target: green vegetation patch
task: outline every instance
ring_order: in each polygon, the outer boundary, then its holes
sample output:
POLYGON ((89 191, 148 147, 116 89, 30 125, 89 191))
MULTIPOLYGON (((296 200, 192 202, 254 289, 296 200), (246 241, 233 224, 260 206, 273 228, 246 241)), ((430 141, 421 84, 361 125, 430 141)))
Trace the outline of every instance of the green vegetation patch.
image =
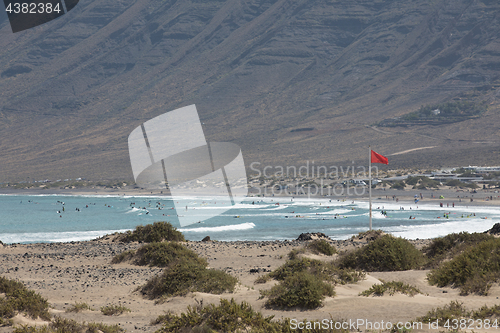
POLYGON ((152 299, 182 295, 192 292, 202 292, 220 294, 227 291, 233 292, 238 279, 222 271, 211 269, 207 269, 208 264, 206 260, 200 257, 193 251, 181 244, 174 242, 154 242, 149 244, 144 245, 135 251, 127 251, 118 255, 113 258, 112 263, 118 263, 126 260, 130 260, 137 265, 146 265, 164 267, 163 273, 152 278, 143 286, 139 290, 145 295, 152 299))
POLYGON ((498 319, 500 318, 500 306, 496 305, 489 307, 486 305, 477 310, 469 310, 464 307, 462 302, 456 301, 452 301, 443 307, 439 307, 430 311, 424 316, 417 318, 416 321, 425 323, 439 321, 439 327, 443 327, 455 332, 461 329, 479 328, 481 327, 486 330, 497 329, 499 325, 498 319))
POLYGON ((368 242, 374 241, 375 240, 381 237, 386 234, 380 229, 376 229, 378 230, 371 230, 363 232, 358 233, 358 235, 355 235, 350 238, 353 240, 364 240, 368 242))
POLYGON ((440 184, 440 182, 435 180, 433 180, 425 176, 418 176, 412 177, 414 176, 409 176, 405 181, 405 183, 409 185, 413 185, 413 189, 421 189, 434 188, 438 188, 440 184))
POLYGON ((469 247, 451 260, 443 263, 437 268, 432 270, 428 275, 429 284, 440 287, 449 286, 460 288, 461 295, 467 295, 471 293, 475 293, 481 295, 487 295, 492 283, 497 282, 500 277, 500 239, 495 238, 483 241, 475 246, 469 247))
POLYGON ((307 248, 312 252, 316 254, 323 254, 328 256, 332 256, 333 254, 337 253, 336 248, 328 243, 326 240, 322 239, 320 240, 315 240, 307 244, 307 248))
POLYGON ((26 325, 22 325, 15 328, 14 333, 100 333, 98 332, 107 333, 115 333, 124 332, 125 330, 118 325, 108 325, 100 323, 79 323, 74 320, 70 319, 64 319, 60 317, 55 317, 53 321, 49 325, 45 326, 41 326, 35 327, 26 325))
POLYGON ((500 178, 500 172, 491 172, 483 176, 484 181, 485 180, 498 179, 500 178))
POLYGON ((191 260, 198 261, 201 265, 206 265, 206 260, 198 256, 195 252, 180 244, 175 242, 152 242, 154 243, 145 244, 135 251, 129 250, 117 255, 112 259, 112 263, 119 263, 123 261, 131 260, 134 264, 143 266, 147 265, 161 267, 166 267, 174 261, 191 260))
POLYGON ((100 309, 103 314, 108 316, 119 315, 123 314, 125 312, 131 312, 131 310, 125 306, 112 304, 112 305, 105 306, 100 309))
POLYGON ((447 305, 433 309, 423 316, 416 319, 416 321, 427 323, 428 321, 434 322, 438 319, 441 326, 448 320, 459 319, 470 317, 470 311, 467 311, 462 302, 452 301, 447 305))
POLYGON ((286 277, 279 283, 267 291, 261 291, 262 296, 268 297, 265 303, 266 307, 290 308, 297 307, 310 309, 314 309, 322 306, 322 302, 327 295, 333 297, 335 294, 332 285, 323 281, 317 276, 305 271, 300 272, 286 277))
POLYGON ((268 274, 273 279, 281 281, 288 277, 298 273, 306 271, 316 276, 320 276, 324 279, 329 279, 331 275, 334 266, 327 267, 325 263, 319 260, 306 258, 295 258, 297 259, 288 260, 281 266, 275 270, 268 274))
POLYGON ((439 263, 446 259, 450 259, 461 253, 466 249, 472 246, 474 246, 484 241, 494 239, 494 236, 483 233, 473 233, 462 232, 458 233, 453 233, 446 236, 433 239, 431 243, 422 249, 423 253, 427 256, 429 262, 426 266, 430 267, 434 267, 439 263))
POLYGON ((10 324, 10 319, 20 312, 25 314, 34 319, 39 318, 46 320, 50 320, 51 317, 48 311, 49 306, 48 301, 39 294, 26 288, 22 283, 2 277, 0 277, 0 293, 5 294, 4 297, 0 297, 0 323, 4 325, 10 324))
POLYGON ((432 116, 434 110, 439 109, 440 113, 435 116, 439 118, 460 117, 469 117, 477 115, 485 111, 487 106, 483 103, 475 103, 467 101, 457 101, 455 102, 449 102, 433 105, 421 106, 418 112, 426 116, 432 116))
POLYGON ((152 278, 140 289, 142 293, 152 299, 172 296, 185 295, 189 292, 201 292, 217 294, 234 291, 238 279, 222 271, 206 268, 207 264, 205 260, 201 258, 184 257, 179 259, 174 260, 169 263, 163 273, 152 278))
POLYGON ((446 185, 452 187, 470 188, 474 189, 480 187, 475 183, 469 183, 463 182, 457 179, 451 179, 446 182, 446 185))
POLYGON ((111 262, 114 264, 120 263, 126 261, 132 260, 133 259, 136 252, 135 250, 128 250, 114 256, 111 262))
POLYGON ((383 236, 356 250, 339 257, 338 264, 340 268, 344 268, 359 269, 367 271, 400 271, 420 268, 426 262, 423 254, 412 244, 408 241, 402 238, 397 238, 391 235, 383 235, 383 236))
POLYGON ((287 256, 291 260, 299 258, 300 253, 301 254, 305 254, 306 253, 306 249, 303 247, 299 247, 301 248, 297 248, 290 251, 287 256))
POLYGON ((167 241, 177 241, 181 242, 185 241, 185 239, 181 232, 180 232, 168 222, 157 222, 144 226, 140 225, 136 227, 134 231, 128 231, 124 234, 117 236, 116 240, 123 242, 132 242, 134 241, 147 243, 167 241))
POLYGON ((260 276, 256 279, 254 283, 257 284, 262 284, 266 283, 271 280, 271 277, 267 274, 260 276))
POLYGON ((405 188, 405 182, 401 180, 402 181, 394 182, 394 183, 391 187, 391 189, 402 190, 406 189, 405 188))
MULTIPOLYGON (((292 323, 290 319, 284 319, 273 321, 274 316, 264 317, 260 312, 255 312, 247 302, 237 303, 232 298, 231 300, 221 299, 219 305, 211 304, 207 306, 188 307, 187 312, 180 315, 176 315, 169 313, 161 316, 152 324, 161 324, 164 326, 157 332, 166 333, 197 332, 242 332, 265 333, 276 333, 293 332, 292 328, 297 322, 292 323)), ((347 330, 342 330, 314 328, 305 328, 299 332, 306 333, 347 333, 347 330)), ((335 323, 331 326, 335 327, 335 323)))
POLYGON ((475 319, 499 318, 500 318, 500 305, 495 305, 491 307, 484 305, 484 306, 477 310, 472 312, 471 316, 475 319))
POLYGON ((276 280, 281 281, 285 280, 286 278, 298 273, 307 272, 321 279, 338 284, 354 283, 365 278, 365 273, 347 268, 338 268, 333 261, 329 262, 324 262, 319 260, 307 258, 298 258, 296 259, 288 260, 281 266, 272 272, 268 274, 269 277, 276 280))
POLYGON ((455 101, 438 104, 422 106, 418 110, 396 118, 382 120, 378 125, 390 127, 395 126, 422 125, 435 125, 458 122, 477 117, 487 110, 487 106, 485 102, 477 103, 466 101, 455 101))
POLYGON ((359 294, 361 296, 368 296, 372 295, 379 296, 383 296, 387 291, 392 297, 396 293, 401 293, 412 297, 417 294, 422 294, 422 292, 417 288, 408 284, 399 281, 395 281, 387 282, 380 280, 383 284, 378 284, 372 285, 369 289, 364 291, 359 294))
POLYGON ((279 283, 267 291, 261 291, 262 297, 267 297, 266 306, 271 307, 287 308, 300 307, 310 309, 319 307, 326 296, 335 296, 332 283, 339 284, 354 283, 364 278, 366 274, 350 269, 339 268, 332 262, 325 262, 318 260, 306 258, 296 258, 287 261, 281 266, 272 272, 258 278, 255 283, 264 283, 272 279, 280 281, 279 283))
POLYGON ((76 303, 66 310, 66 312, 71 312, 78 313, 85 310, 89 310, 93 311, 93 310, 87 303, 81 302, 83 303, 76 302, 76 303))

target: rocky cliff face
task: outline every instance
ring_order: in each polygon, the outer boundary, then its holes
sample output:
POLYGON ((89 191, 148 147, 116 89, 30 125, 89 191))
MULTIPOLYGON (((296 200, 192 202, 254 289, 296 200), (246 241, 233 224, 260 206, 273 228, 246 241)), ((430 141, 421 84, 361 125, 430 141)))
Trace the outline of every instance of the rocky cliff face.
POLYGON ((403 0, 399 1, 271 0, 184 1, 166 0, 81 0, 73 10, 59 19, 27 31, 13 34, 4 19, 0 31, 0 146, 1 180, 42 177, 132 178, 127 148, 128 133, 143 122, 172 109, 196 103, 208 141, 230 141, 241 145, 247 165, 254 161, 274 165, 302 165, 308 160, 324 165, 365 160, 368 144, 385 155, 413 150, 390 158, 391 166, 408 166, 418 162, 425 166, 464 164, 498 164, 500 146, 497 89, 500 84, 500 3, 496 0, 403 0), (424 105, 459 99, 488 103, 488 110, 478 118, 451 124, 385 128, 371 127, 381 120, 406 114, 424 105))

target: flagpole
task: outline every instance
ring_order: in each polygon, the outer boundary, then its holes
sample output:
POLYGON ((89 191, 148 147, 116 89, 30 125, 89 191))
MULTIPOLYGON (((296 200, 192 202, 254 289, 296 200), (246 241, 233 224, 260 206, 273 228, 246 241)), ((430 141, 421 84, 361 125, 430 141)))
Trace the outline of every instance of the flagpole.
POLYGON ((371 165, 372 164, 371 157, 371 146, 369 146, 369 185, 368 183, 369 189, 369 229, 371 232, 372 228, 372 184, 371 165))

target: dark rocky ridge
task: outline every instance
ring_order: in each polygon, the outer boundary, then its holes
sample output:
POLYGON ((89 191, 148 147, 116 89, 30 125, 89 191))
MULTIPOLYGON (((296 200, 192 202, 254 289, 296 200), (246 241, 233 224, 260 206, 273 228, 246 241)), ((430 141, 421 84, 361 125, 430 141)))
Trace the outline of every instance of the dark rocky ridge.
POLYGON ((143 122, 167 111, 193 103, 197 105, 208 141, 229 141, 241 145, 247 166, 253 161, 275 165, 304 165, 306 160, 315 161, 316 165, 340 165, 352 160, 366 162, 366 148, 370 143, 380 153, 387 154, 422 147, 436 147, 390 157, 391 167, 416 165, 435 166, 500 163, 497 88, 500 84, 499 4, 497 0, 379 1, 319 1, 259 0, 237 1, 86 0, 59 19, 29 31, 11 34, 6 22, 0 23, 0 124, 3 133, 0 142, 1 181, 43 178, 132 178, 126 141, 128 134, 143 122), (381 120, 414 111, 422 105, 443 102, 454 98, 488 101, 489 109, 482 117, 454 124, 413 128, 380 129, 367 127, 381 120), (310 131, 292 131, 298 128, 314 128, 310 131))

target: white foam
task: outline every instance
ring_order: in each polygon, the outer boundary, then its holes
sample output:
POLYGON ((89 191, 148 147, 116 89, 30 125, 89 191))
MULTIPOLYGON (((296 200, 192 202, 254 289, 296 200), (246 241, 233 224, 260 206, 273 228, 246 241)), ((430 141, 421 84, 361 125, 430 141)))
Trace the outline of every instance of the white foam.
POLYGON ((340 210, 336 210, 332 211, 333 214, 337 214, 341 215, 349 213, 351 213, 355 212, 355 210, 349 209, 338 209, 340 210))
POLYGON ((266 208, 260 209, 264 211, 267 210, 279 210, 283 209, 288 208, 288 205, 272 205, 275 207, 270 208, 266 208))
POLYGON ((121 229, 119 230, 109 230, 87 231, 61 232, 50 232, 28 233, 12 233, 0 234, 0 238, 3 242, 8 244, 17 243, 26 243, 49 242, 61 242, 82 241, 86 241, 101 237, 105 235, 110 234, 117 232, 125 232, 133 229, 121 229))
POLYGON ((255 223, 245 223, 241 224, 223 226, 211 227, 187 228, 182 228, 178 229, 179 231, 184 232, 221 232, 226 231, 243 230, 247 230, 251 229, 255 227, 255 223))
POLYGON ((466 232, 472 233, 477 232, 481 233, 491 228, 492 224, 492 219, 483 219, 478 218, 474 219, 470 219, 448 220, 445 222, 429 225, 403 225, 383 228, 381 229, 396 236, 411 239, 422 239, 440 237, 445 236, 451 233, 466 232))

